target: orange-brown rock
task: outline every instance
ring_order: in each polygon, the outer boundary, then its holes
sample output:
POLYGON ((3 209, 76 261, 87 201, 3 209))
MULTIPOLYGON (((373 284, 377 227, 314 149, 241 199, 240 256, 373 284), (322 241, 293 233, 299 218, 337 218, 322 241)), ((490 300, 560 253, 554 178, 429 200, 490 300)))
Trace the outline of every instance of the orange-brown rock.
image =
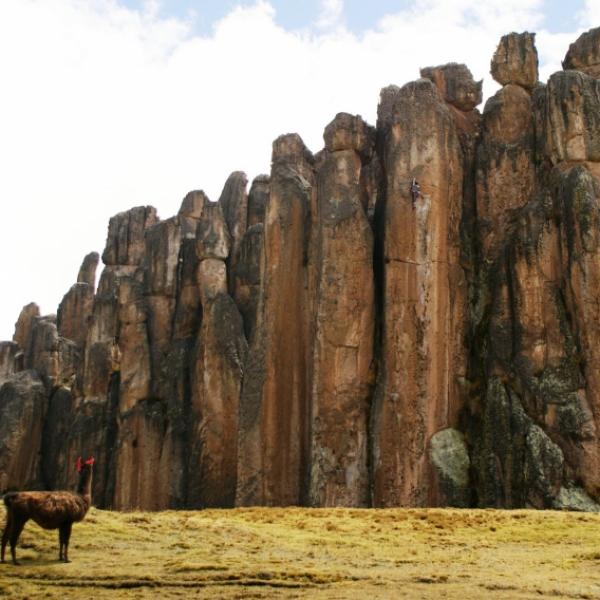
POLYGON ((40 377, 34 371, 28 370, 14 375, 0 386, 0 449, 0 489, 20 489, 24 487, 39 489, 42 485, 40 474, 39 455, 44 420, 48 401, 46 388, 40 377))
POLYGON ((544 132, 547 155, 554 165, 564 161, 587 161, 600 162, 600 80, 576 71, 565 71, 553 74, 548 81, 545 97, 544 132))
POLYGON ((305 502, 310 450, 309 441, 309 421, 310 299, 307 294, 309 273, 307 266, 311 211, 316 195, 312 156, 298 135, 293 134, 279 137, 273 144, 272 168, 269 199, 265 217, 261 289, 256 329, 245 372, 241 402, 237 502, 241 505, 293 505, 305 502))
POLYGON ((23 370, 24 366, 24 357, 23 353, 16 342, 7 341, 3 342, 0 342, 0 385, 9 377, 19 371, 23 370))
POLYGON ((502 37, 491 62, 491 73, 494 79, 502 85, 511 84, 516 84, 528 90, 532 90, 538 82, 538 57, 535 45, 535 34, 527 32, 518 34, 513 32, 502 37))
POLYGON ((315 307, 314 344, 312 363, 312 398, 310 502, 314 506, 367 506, 369 502, 368 447, 368 411, 373 378, 375 303, 373 258, 373 235, 363 203, 365 191, 361 185, 362 165, 373 155, 374 131, 360 117, 341 113, 325 129, 326 150, 320 158, 317 170, 317 201, 316 262, 318 266, 315 307))
POLYGON ((96 272, 99 261, 99 254, 96 252, 91 252, 84 257, 82 264, 78 273, 77 283, 84 283, 94 288, 96 279, 96 272))
MULTIPOLYGON (((231 246, 228 267, 231 272, 235 271, 239 256, 238 258, 241 242, 247 228, 248 212, 248 195, 246 191, 248 180, 246 174, 240 171, 232 173, 228 178, 225 184, 218 202, 221 208, 231 239, 231 246)), ((233 293, 234 282, 232 277, 229 283, 230 289, 233 293)))
POLYGON ((235 503, 237 480, 239 406, 244 364, 246 359, 247 347, 241 315, 227 291, 226 261, 208 258, 200 262, 197 279, 200 290, 203 311, 202 324, 195 350, 194 372, 192 376, 191 405, 193 427, 188 479, 188 504, 197 507, 232 507, 235 503))
POLYGON ((268 175, 258 175, 253 181, 248 196, 248 209, 247 224, 248 228, 264 222, 265 212, 269 194, 269 187, 270 179, 268 175))
POLYGON ((424 68, 420 70, 421 77, 431 80, 439 91, 445 101, 459 109, 466 112, 471 111, 482 101, 482 81, 475 82, 471 73, 467 66, 463 64, 451 63, 441 66, 424 68))
POLYGON ((20 313, 17 321, 15 324, 15 332, 13 336, 13 341, 16 342, 23 351, 27 351, 28 342, 32 324, 35 318, 40 316, 40 310, 38 305, 34 303, 29 303, 28 305, 24 306, 20 313))
POLYGON ((144 235, 147 228, 155 224, 158 220, 155 207, 149 206, 136 207, 116 215, 110 219, 106 246, 101 259, 107 265, 140 265, 144 251, 144 235))
POLYGON ((64 296, 58 308, 57 315, 57 326, 59 335, 75 342, 79 348, 83 348, 87 337, 88 326, 92 315, 95 287, 96 268, 99 258, 97 253, 93 252, 85 256, 79 271, 77 281, 64 296))
POLYGON ((497 257, 499 249, 505 239, 516 209, 523 207, 533 196, 536 188, 534 121, 531 97, 522 87, 509 83, 487 101, 483 115, 482 138, 477 150, 476 171, 477 214, 478 218, 477 234, 479 238, 481 256, 484 261, 494 261, 497 257))
POLYGON ((189 192, 176 216, 160 222, 153 207, 138 207, 111 218, 98 290, 94 293, 96 254, 88 254, 55 319, 31 304, 21 311, 13 342, 0 343, 0 486, 59 488, 74 486, 76 456, 96 456, 95 499, 101 507, 155 509, 244 505, 383 506, 482 506, 600 510, 600 234, 600 84, 596 76, 597 30, 584 35, 570 49, 562 72, 539 84, 533 34, 511 34, 502 38, 491 69, 503 86, 479 113, 480 86, 464 65, 450 64, 422 69, 423 80, 382 90, 376 129, 355 115, 339 113, 324 131, 325 148, 313 156, 296 134, 275 140, 271 176, 256 177, 246 198, 246 176, 238 171, 228 178, 219 202, 211 203, 202 191, 189 192))
POLYGON ((570 45, 562 65, 564 69, 568 69, 580 71, 596 78, 600 78, 600 28, 594 28, 582 34, 575 42, 570 45))
POLYGON ((382 139, 386 191, 383 207, 383 257, 382 344, 380 370, 372 418, 373 504, 377 506, 434 505, 441 501, 442 493, 436 486, 428 455, 429 440, 437 431, 456 424, 463 401, 459 381, 466 371, 466 351, 464 346, 466 282, 460 263, 460 227, 462 200, 462 155, 452 115, 431 81, 423 79, 398 89, 394 88, 382 91, 378 124, 382 139), (418 198, 411 197, 411 183, 415 177, 422 188, 418 198))

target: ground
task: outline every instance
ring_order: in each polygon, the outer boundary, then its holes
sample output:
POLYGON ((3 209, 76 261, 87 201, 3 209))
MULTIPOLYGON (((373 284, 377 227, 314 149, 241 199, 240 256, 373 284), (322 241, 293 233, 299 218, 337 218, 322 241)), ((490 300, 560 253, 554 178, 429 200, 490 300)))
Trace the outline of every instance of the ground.
POLYGON ((92 509, 83 523, 74 525, 70 549, 71 564, 58 563, 57 531, 44 531, 30 521, 26 526, 17 552, 22 565, 0 564, 0 595, 17 598, 206 598, 325 598, 329 599, 440 598, 459 599, 600 598, 600 514, 542 511, 363 509, 254 509, 117 513, 92 509))

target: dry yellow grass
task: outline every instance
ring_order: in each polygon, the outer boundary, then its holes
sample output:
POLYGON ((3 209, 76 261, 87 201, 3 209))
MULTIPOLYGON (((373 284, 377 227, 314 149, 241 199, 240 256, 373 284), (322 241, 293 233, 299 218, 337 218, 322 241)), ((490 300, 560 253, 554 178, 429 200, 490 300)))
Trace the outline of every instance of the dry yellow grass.
POLYGON ((117 513, 92 509, 85 522, 75 525, 71 541, 70 564, 57 563, 57 533, 45 531, 28 522, 17 553, 23 565, 0 564, 0 594, 12 598, 218 598, 437 598, 507 598, 600 598, 600 515, 553 512, 476 510, 417 510, 257 509, 117 513))

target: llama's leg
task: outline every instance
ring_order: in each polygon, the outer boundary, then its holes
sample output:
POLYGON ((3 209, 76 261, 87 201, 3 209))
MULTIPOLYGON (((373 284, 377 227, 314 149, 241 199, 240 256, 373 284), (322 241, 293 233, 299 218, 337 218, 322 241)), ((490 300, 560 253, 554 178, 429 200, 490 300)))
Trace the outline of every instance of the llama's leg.
POLYGON ((10 514, 7 510, 5 527, 2 535, 1 548, 1 558, 0 562, 5 563, 5 551, 8 541, 10 533, 11 525, 11 519, 10 514))
POLYGON ((20 535, 26 523, 27 519, 23 520, 18 518, 13 515, 11 522, 11 530, 9 536, 11 548, 11 554, 13 562, 16 565, 20 564, 16 558, 16 546, 20 535))
POLYGON ((65 562, 69 562, 68 555, 68 549, 69 541, 71 533, 72 524, 73 523, 69 522, 62 525, 59 531, 60 543, 59 560, 63 560, 65 562))

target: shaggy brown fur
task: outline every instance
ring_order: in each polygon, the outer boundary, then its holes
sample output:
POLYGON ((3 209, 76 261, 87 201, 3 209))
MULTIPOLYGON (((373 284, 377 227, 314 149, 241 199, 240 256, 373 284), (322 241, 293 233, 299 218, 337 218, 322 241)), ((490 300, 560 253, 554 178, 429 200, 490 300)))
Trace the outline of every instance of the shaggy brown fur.
POLYGON ((26 522, 31 519, 45 529, 59 529, 59 561, 69 562, 68 555, 68 547, 73 522, 77 522, 83 520, 91 504, 91 490, 93 463, 93 458, 80 466, 80 479, 76 494, 64 491, 48 492, 10 492, 3 497, 7 510, 6 525, 2 536, 1 551, 1 562, 5 563, 5 550, 7 542, 10 541, 12 559, 14 564, 19 564, 16 558, 16 545, 26 522))

